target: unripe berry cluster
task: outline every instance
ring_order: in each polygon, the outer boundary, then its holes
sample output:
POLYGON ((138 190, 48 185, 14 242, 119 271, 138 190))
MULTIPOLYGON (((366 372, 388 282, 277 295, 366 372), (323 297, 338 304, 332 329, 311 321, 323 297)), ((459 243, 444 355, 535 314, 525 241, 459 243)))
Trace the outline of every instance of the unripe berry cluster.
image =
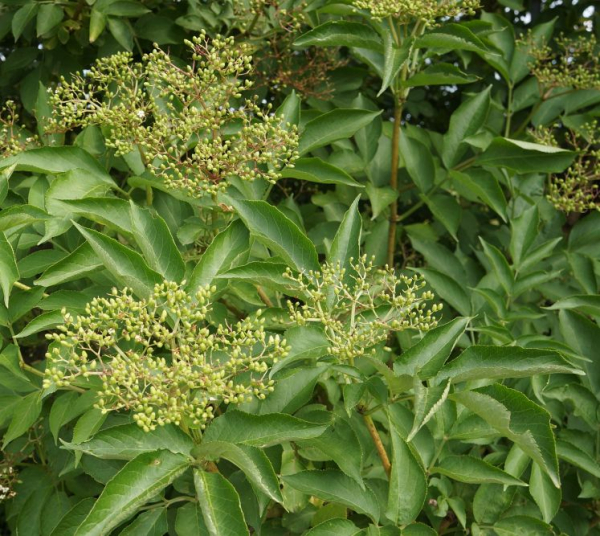
POLYGON ((391 331, 402 331, 408 329, 429 330, 437 325, 437 320, 433 315, 442 309, 441 304, 433 304, 429 308, 427 302, 435 298, 431 292, 422 290, 426 283, 421 276, 396 275, 392 269, 375 267, 372 261, 363 256, 356 262, 351 262, 350 271, 338 264, 325 264, 320 271, 294 275, 290 270, 284 275, 296 283, 300 292, 305 298, 304 303, 288 303, 291 320, 301 325, 321 325, 330 343, 329 353, 339 361, 349 361, 373 351, 375 345, 385 341, 391 331))
POLYGON ((75 76, 69 83, 63 78, 50 97, 53 114, 48 131, 62 131, 93 124, 105 127, 107 145, 122 156, 138 148, 146 167, 171 187, 184 190, 193 197, 215 194, 227 188, 228 178, 235 177, 250 181, 259 178, 272 182, 278 179, 282 168, 292 164, 297 157, 298 134, 295 126, 281 124, 281 119, 273 114, 269 105, 262 109, 256 99, 242 99, 242 93, 252 87, 252 82, 246 78, 252 70, 252 57, 247 44, 235 45, 233 38, 216 37, 211 42, 204 33, 185 43, 191 51, 192 63, 185 66, 157 47, 143 58, 142 63, 134 63, 130 53, 120 53, 100 60, 84 75, 75 76))
POLYGON ((17 474, 14 470, 13 465, 8 460, 4 459, 0 461, 0 502, 13 498, 15 496, 15 492, 13 489, 14 485, 18 482, 17 474))
POLYGON ((19 126, 19 115, 17 111, 17 107, 14 101, 8 100, 0 110, 0 157, 8 157, 17 154, 31 147, 40 144, 37 136, 29 134, 24 125, 19 126))
MULTIPOLYGON (((570 131, 562 135, 562 145, 579 153, 576 160, 563 174, 550 176, 548 184, 548 199, 556 209, 568 213, 582 213, 592 210, 600 210, 600 204, 598 200, 600 193, 599 185, 600 179, 600 131, 598 127, 598 123, 595 119, 579 127, 578 132, 570 131)), ((531 132, 532 136, 540 143, 552 146, 560 146, 556 139, 559 124, 556 131, 551 128, 539 127, 531 132)))
POLYGON ((256 397, 262 399, 273 390, 273 381, 267 378, 269 365, 288 354, 285 341, 278 336, 267 334, 260 319, 246 319, 234 325, 210 325, 206 319, 211 310, 211 288, 202 288, 192 297, 177 283, 166 282, 156 285, 150 299, 136 299, 129 289, 114 290, 109 298, 96 298, 87 305, 84 315, 74 318, 64 311, 64 325, 60 326, 60 331, 46 336, 55 343, 46 356, 49 362, 46 371, 45 386, 63 387, 74 384, 97 389, 97 407, 103 411, 122 410, 132 411, 134 420, 147 432, 170 422, 185 428, 203 429, 214 416, 215 409, 222 403, 241 403, 256 397))
POLYGON ((369 11, 374 19, 379 20, 391 17, 403 24, 418 21, 427 26, 434 25, 437 19, 448 17, 452 18, 462 15, 474 15, 480 4, 479 0, 357 0, 352 1, 355 7, 369 11))
POLYGON ((555 49, 544 43, 536 45, 531 38, 524 40, 529 46, 529 52, 533 59, 530 68, 533 74, 537 79, 545 92, 553 88, 592 89, 600 89, 600 48, 594 35, 590 31, 576 38, 561 37, 555 41, 556 45, 555 49))

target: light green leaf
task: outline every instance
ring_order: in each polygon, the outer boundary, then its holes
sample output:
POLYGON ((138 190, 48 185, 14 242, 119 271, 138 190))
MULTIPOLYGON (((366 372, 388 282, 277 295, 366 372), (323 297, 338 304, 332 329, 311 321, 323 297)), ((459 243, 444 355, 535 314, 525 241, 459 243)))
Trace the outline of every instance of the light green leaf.
POLYGON ((471 319, 467 318, 457 318, 426 333, 422 339, 402 354, 398 362, 394 363, 394 372, 398 375, 405 374, 411 376, 417 375, 423 380, 431 378, 438 372, 450 355, 459 338, 464 332, 471 319))
MULTIPOLYGON (((249 234, 247 229, 242 222, 238 220, 233 222, 223 231, 217 235, 203 254, 202 258, 193 271, 187 289, 189 293, 193 294, 201 287, 208 285, 212 285, 217 275, 231 268, 235 260, 249 248, 249 234)), ((226 281, 218 281, 216 285, 219 290, 226 286, 226 281)))
POLYGON ((470 299, 462 286, 453 279, 447 275, 429 268, 414 268, 413 270, 423 275, 427 281, 438 295, 459 312, 462 316, 469 316, 471 312, 471 304, 470 299))
POLYGON ((287 124, 294 125, 299 125, 301 117, 301 100, 294 89, 285 99, 275 113, 277 116, 281 117, 282 126, 286 127, 287 124))
POLYGON ((208 473, 195 468, 194 473, 194 480, 197 496, 207 529, 210 536, 237 536, 250 535, 248 530, 241 507, 239 496, 234 487, 219 473, 208 473))
POLYGON ((451 168, 458 164, 468 147, 464 142, 465 139, 477 133, 485 123, 490 105, 491 85, 489 87, 462 103, 452 114, 448 130, 443 139, 442 159, 447 168, 451 168))
POLYGON ((343 109, 339 108, 325 113, 310 121, 306 125, 300 137, 300 143, 298 149, 300 155, 304 155, 313 150, 339 140, 348 138, 354 135, 357 131, 366 126, 376 117, 380 115, 382 111, 374 112, 376 111, 353 109, 343 109))
POLYGON ((71 253, 48 268, 42 274, 35 282, 36 285, 47 287, 82 278, 83 277, 98 270, 103 264, 99 257, 94 251, 91 245, 86 242, 77 248, 71 253))
POLYGON ((495 523, 493 527, 494 532, 499 536, 552 536, 555 534, 551 526, 536 518, 525 516, 513 516, 506 517, 495 523))
POLYGON ((554 437, 550 425, 550 415, 542 408, 533 402, 522 393, 498 384, 488 386, 471 391, 465 391, 452 394, 451 398, 464 405, 485 420, 499 432, 516 444, 544 469, 556 487, 560 487, 560 482, 554 437))
POLYGON ((0 213, 0 231, 6 231, 21 226, 25 226, 40 221, 48 220, 50 217, 47 213, 42 210, 30 205, 18 205, 3 209, 0 213))
POLYGON ((477 158, 477 162, 481 165, 503 167, 517 172, 528 173, 559 173, 565 170, 573 161, 576 154, 572 151, 508 138, 496 137, 485 151, 477 158))
POLYGON ((425 387, 419 377, 416 377, 414 383, 415 398, 414 409, 414 422, 411 430, 406 439, 409 443, 418 432, 435 414, 446 400, 452 383, 448 381, 444 384, 425 387))
POLYGON ((324 433, 328 426, 309 422, 289 415, 279 414, 254 415, 235 410, 231 410, 214 420, 205 432, 203 440, 207 442, 214 441, 226 442, 261 447, 265 447, 291 441, 314 438, 324 433))
POLYGON ((185 277, 185 264, 166 223, 158 214, 153 214, 131 202, 130 209, 132 231, 135 239, 150 267, 159 273, 168 281, 180 282, 185 277))
POLYGON ((294 41, 294 46, 299 47, 319 46, 326 47, 332 46, 337 47, 341 46, 365 48, 376 51, 382 51, 383 44, 379 35, 369 26, 361 23, 345 21, 329 21, 304 34, 294 41))
POLYGON ((358 529, 352 522, 346 519, 338 518, 333 518, 316 525, 307 532, 306 531, 305 536, 356 536, 358 529))
POLYGON ((176 454, 182 454, 189 455, 194 445, 192 439, 174 425, 166 425, 158 428, 151 433, 144 432, 141 427, 136 424, 128 424, 108 428, 99 432, 91 439, 82 443, 74 444, 63 442, 64 448, 88 454, 103 459, 130 460, 143 453, 161 450, 167 450, 176 454))
POLYGON ((125 200, 109 197, 101 198, 73 199, 59 201, 57 204, 62 206, 63 211, 65 215, 72 214, 83 217, 95 222, 113 229, 128 238, 132 238, 132 229, 130 215, 129 204, 125 200))
POLYGON ((503 288, 508 295, 510 295, 514 284, 514 276, 510 267, 506 259, 500 250, 494 246, 488 243, 482 238, 480 236, 480 241, 483 247, 484 253, 491 265, 495 275, 503 288))
POLYGON ((431 152, 423 143, 416 139, 409 137, 403 132, 400 138, 400 150, 408 173, 421 192, 426 193, 432 188, 435 177, 435 166, 431 152))
POLYGON ((557 514, 561 504, 562 496, 561 490, 555 487, 549 476, 540 467, 537 463, 533 463, 529 483, 529 491, 532 497, 540 509, 543 518, 546 523, 550 523, 557 514))
POLYGON ((572 366, 557 353, 552 351, 508 346, 504 347, 494 346, 472 346, 464 350, 462 354, 444 367, 435 379, 436 383, 451 379, 453 383, 482 379, 499 379, 528 377, 539 374, 577 374, 582 375, 584 372, 572 366))
POLYGON ((292 296, 300 296, 301 292, 295 282, 284 276, 287 268, 287 264, 273 262, 259 261, 254 261, 234 268, 216 276, 215 279, 225 281, 244 281, 255 285, 259 285, 292 296))
POLYGON ((490 173, 482 169, 471 169, 464 173, 451 170, 450 175, 455 183, 466 189, 497 213, 506 222, 507 220, 507 201, 497 179, 490 173))
POLYGON ((253 487, 259 490, 275 501, 281 503, 283 502, 278 480, 270 460, 263 451, 256 447, 245 445, 236 445, 230 442, 222 441, 205 441, 193 451, 194 458, 212 461, 217 461, 221 459, 225 459, 242 470, 253 487))
POLYGON ((568 442, 559 439, 557 442, 557 453, 559 458, 581 469, 598 478, 600 478, 600 466, 597 461, 588 454, 582 450, 568 442))
POLYGON ((127 463, 115 477, 109 481, 90 512, 78 528, 73 536, 102 536, 107 535, 141 506, 171 483, 189 467, 190 461, 186 456, 165 451, 144 453, 127 463))
POLYGON ((372 215, 371 220, 375 220, 386 208, 398 198, 399 192, 389 187, 376 187, 371 183, 366 184, 366 192, 371 203, 372 211, 372 215))
POLYGON ((298 271, 305 270, 318 270, 319 266, 317 253, 314 245, 297 225, 289 219, 279 210, 265 201, 254 201, 232 200, 232 204, 252 235, 283 259, 293 268, 298 271))
POLYGON ((427 496, 427 478, 423 467, 409 444, 405 442, 394 420, 389 416, 389 428, 392 448, 390 480, 386 516, 397 525, 407 525, 416 519, 420 512, 427 496))
POLYGON ((481 54, 489 53, 492 50, 467 27, 463 25, 454 23, 447 23, 436 28, 415 40, 415 47, 420 48, 439 48, 453 50, 461 50, 472 51, 481 54))
POLYGON ((333 265, 339 264, 346 272, 343 282, 350 283, 354 272, 351 262, 357 263, 360 255, 360 245, 362 225, 361 216, 358 207, 360 196, 357 196, 346 213, 337 231, 330 249, 327 261, 333 265))
POLYGON ((168 531, 167 514, 167 508, 154 508, 138 515, 133 522, 126 527, 120 534, 120 536, 162 536, 168 531))
POLYGON ((360 188, 365 187, 356 181, 347 173, 343 170, 318 158, 312 157, 304 157, 295 161, 293 167, 287 167, 282 170, 281 174, 283 178, 293 178, 310 182, 325 184, 340 184, 360 188))
POLYGON ((19 280, 20 276, 16 261, 15 253, 10 243, 3 232, 0 232, 0 284, 4 297, 4 303, 7 308, 9 305, 9 301, 12 288, 15 282, 19 280))
POLYGON ((33 334, 48 330, 64 323, 64 319, 62 313, 59 311, 50 311, 41 314, 32 319, 20 332, 15 335, 15 339, 25 338, 33 334))
POLYGON ((25 396, 18 402, 14 408, 11 422, 3 437, 2 449, 5 449, 8 444, 25 433, 37 420, 40 415, 42 408, 41 396, 39 391, 35 391, 25 396))
POLYGON ((108 17, 107 21, 110 32, 117 42, 127 51, 131 52, 133 48, 133 33, 131 27, 128 22, 120 18, 108 17))
POLYGON ((306 325, 308 326, 295 326, 287 330, 285 334, 285 338, 286 342, 291 348, 286 357, 280 360, 271 368, 270 377, 274 375, 280 370, 293 363, 303 360, 315 360, 326 355, 329 349, 329 341, 321 328, 314 326, 306 325))
POLYGON ((434 473, 442 474, 454 480, 470 484, 490 483, 507 485, 526 486, 527 484, 481 459, 470 456, 447 456, 430 471, 434 473))
POLYGON ((177 509, 177 513, 175 523, 175 534, 182 536, 208 536, 208 530, 205 524, 200 506, 196 503, 189 503, 184 506, 177 509))
POLYGON ((91 246, 106 268, 115 278, 119 283, 132 289, 136 295, 146 298, 150 296, 153 291, 155 285, 164 281, 159 274, 150 269, 140 254, 121 244, 115 240, 100 233, 74 224, 91 246))
POLYGON ((89 42, 94 43, 104 30, 107 22, 107 17, 103 13, 96 9, 92 9, 90 17, 89 34, 89 42))
POLYGON ((28 23, 34 18, 40 7, 38 3, 32 2, 28 2, 16 11, 12 19, 12 31, 15 41, 17 41, 25 29, 28 23))
POLYGON ((305 471, 281 477, 284 483, 306 494, 315 496, 325 500, 340 503, 347 506, 357 512, 369 516, 374 522, 378 521, 380 513, 379 505, 375 494, 368 488, 363 490, 358 483, 340 471, 334 470, 325 470, 323 471, 305 471))

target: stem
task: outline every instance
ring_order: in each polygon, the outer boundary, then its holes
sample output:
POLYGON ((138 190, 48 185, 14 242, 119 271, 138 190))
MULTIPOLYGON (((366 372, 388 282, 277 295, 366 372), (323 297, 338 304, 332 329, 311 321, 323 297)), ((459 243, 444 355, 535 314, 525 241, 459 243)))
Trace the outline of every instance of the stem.
POLYGON ((153 194, 152 187, 148 185, 147 187, 146 185, 146 202, 148 206, 151 206, 153 203, 153 194))
POLYGON ((246 30, 245 29, 244 35, 249 35, 254 29, 260 17, 261 13, 261 9, 258 9, 256 13, 250 24, 246 30))
POLYGON ((510 136, 511 122, 512 116, 512 112, 513 90, 513 84, 509 82, 508 88, 507 111, 506 123, 505 128, 504 137, 509 138, 510 136))
POLYGON ((271 300, 260 285, 256 286, 258 294, 260 298, 267 307, 273 307, 273 304, 271 300))
MULTIPOLYGON (((393 133, 392 138, 392 155, 391 166, 390 187, 396 192, 398 188, 398 175, 399 153, 399 145, 402 109, 402 105, 397 96, 395 96, 393 133)), ((391 210, 389 224, 387 254, 387 263, 388 267, 393 268, 394 264, 396 240, 396 232, 398 212, 398 201, 397 199, 391 203, 391 210)))
MULTIPOLYGON (((18 281, 14 281, 14 286, 20 289, 25 291, 29 291, 33 290, 32 287, 29 286, 18 281)), ((43 293, 42 296, 46 298, 49 297, 49 294, 45 293, 43 293)))
POLYGON ((388 456, 378 431, 370 415, 363 414, 363 418, 373 441, 378 454, 382 462, 385 471, 389 478, 391 471, 391 464, 388 456))

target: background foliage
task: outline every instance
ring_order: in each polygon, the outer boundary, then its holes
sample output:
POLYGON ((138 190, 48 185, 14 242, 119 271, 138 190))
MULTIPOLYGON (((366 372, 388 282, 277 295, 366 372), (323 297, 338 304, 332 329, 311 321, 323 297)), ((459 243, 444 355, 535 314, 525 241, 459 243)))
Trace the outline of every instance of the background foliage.
POLYGON ((593 1, 488 1, 472 13, 464 4, 391 1, 51 1, 5 0, 0 7, 1 174, 0 179, 0 330, 3 342, 0 358, 0 523, 5 534, 34 535, 262 535, 597 534, 600 519, 599 330, 600 216, 598 209, 600 82, 597 11, 593 1))

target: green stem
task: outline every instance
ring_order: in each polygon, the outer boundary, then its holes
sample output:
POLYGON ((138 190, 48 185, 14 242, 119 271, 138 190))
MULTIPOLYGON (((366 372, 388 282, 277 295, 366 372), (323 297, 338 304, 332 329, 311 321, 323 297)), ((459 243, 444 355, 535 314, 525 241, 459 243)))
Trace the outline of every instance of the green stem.
MULTIPOLYGON (((33 288, 29 286, 18 281, 14 281, 14 286, 22 290, 27 291, 31 291, 32 289, 33 288)), ((42 296, 46 298, 49 297, 49 294, 45 293, 43 293, 42 296)))
MULTIPOLYGON (((393 132, 392 137, 392 155, 391 164, 390 187, 396 192, 398 188, 399 145, 402 110, 402 104, 397 96, 395 96, 393 132)), ((398 201, 397 199, 392 202, 391 206, 389 224, 387 251, 387 266, 393 269, 394 265, 396 240, 396 233, 398 217, 398 201)))
POLYGON ((507 111, 505 130, 504 135, 506 138, 510 137, 511 122, 512 116, 512 112, 513 90, 513 84, 509 82, 508 88, 507 111))

